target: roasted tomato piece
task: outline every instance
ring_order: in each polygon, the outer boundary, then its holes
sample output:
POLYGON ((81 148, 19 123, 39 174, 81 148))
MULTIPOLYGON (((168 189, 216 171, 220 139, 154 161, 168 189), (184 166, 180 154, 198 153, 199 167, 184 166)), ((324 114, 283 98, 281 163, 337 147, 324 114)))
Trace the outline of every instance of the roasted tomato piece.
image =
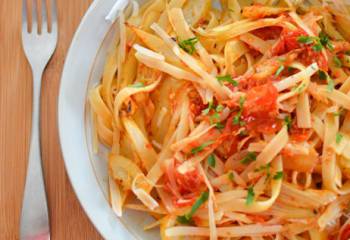
POLYGON ((339 237, 339 240, 349 240, 350 238, 350 224, 348 224, 342 231, 339 237))
POLYGON ((277 131, 280 127, 280 123, 276 119, 278 113, 277 110, 277 101, 278 93, 276 88, 271 83, 267 83, 267 84, 259 86, 253 88, 248 91, 246 96, 246 100, 244 104, 243 117, 244 121, 247 123, 247 127, 249 131, 253 131, 267 133, 272 133, 277 131))
POLYGON ((267 83, 267 84, 251 88, 251 89, 247 91, 246 98, 244 104, 244 109, 243 114, 245 118, 267 118, 276 117, 277 113, 277 100, 278 94, 277 90, 272 83, 267 83))
POLYGON ((311 46, 307 46, 305 51, 302 51, 301 55, 300 56, 301 60, 305 65, 309 65, 315 62, 318 64, 319 68, 323 70, 324 71, 328 71, 328 62, 322 52, 322 51, 317 52, 313 50, 311 46))
POLYGON ((276 56, 284 54, 288 52, 296 49, 301 48, 301 46, 297 40, 299 39, 297 38, 303 35, 307 35, 304 30, 299 29, 292 31, 290 29, 284 28, 281 33, 280 39, 277 44, 276 44, 272 50, 272 55, 276 56))

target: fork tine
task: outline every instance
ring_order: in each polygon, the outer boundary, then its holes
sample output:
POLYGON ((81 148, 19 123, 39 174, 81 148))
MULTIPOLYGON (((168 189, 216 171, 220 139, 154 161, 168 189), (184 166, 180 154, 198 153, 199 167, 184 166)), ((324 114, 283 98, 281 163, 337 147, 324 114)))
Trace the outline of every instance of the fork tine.
POLYGON ((22 0, 22 32, 28 32, 28 26, 27 11, 27 2, 26 0, 22 0))
POLYGON ((41 11, 42 21, 41 19, 42 23, 41 32, 48 32, 48 28, 47 15, 47 9, 46 0, 42 0, 41 3, 41 11))
POLYGON ((36 0, 32 0, 31 3, 32 1, 32 27, 31 32, 36 31, 37 34, 38 32, 38 27, 37 12, 37 4, 36 0))
POLYGON ((57 33, 57 12, 56 7, 57 9, 56 0, 51 0, 51 32, 55 33, 56 31, 57 33))

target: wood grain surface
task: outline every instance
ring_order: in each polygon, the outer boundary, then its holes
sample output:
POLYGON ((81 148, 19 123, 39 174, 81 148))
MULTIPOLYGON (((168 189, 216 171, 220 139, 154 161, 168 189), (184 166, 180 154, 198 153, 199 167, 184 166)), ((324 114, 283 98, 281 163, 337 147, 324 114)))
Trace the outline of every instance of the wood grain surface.
MULTIPOLYGON (((21 45, 21 0, 0 0, 0 240, 6 240, 19 239, 19 223, 26 169, 31 119, 31 84, 32 78, 30 68, 25 58, 21 45)), ((41 111, 42 121, 42 156, 44 165, 49 204, 52 239, 77 240, 81 239, 92 240, 101 238, 89 221, 78 202, 66 175, 59 145, 57 125, 57 98, 61 73, 67 51, 74 33, 82 17, 92 0, 57 0, 59 27, 59 36, 57 49, 44 74, 42 88, 42 107, 41 111)))

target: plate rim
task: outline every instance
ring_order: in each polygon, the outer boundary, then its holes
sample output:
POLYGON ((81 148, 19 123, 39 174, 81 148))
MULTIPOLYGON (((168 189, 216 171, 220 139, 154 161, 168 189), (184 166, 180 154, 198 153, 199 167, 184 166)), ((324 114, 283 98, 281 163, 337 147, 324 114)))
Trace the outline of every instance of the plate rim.
MULTIPOLYGON (((106 0, 94 0, 82 18, 68 49, 64 64, 60 81, 57 108, 57 123, 58 127, 59 143, 66 172, 68 176, 71 185, 80 205, 83 209, 88 218, 94 227, 104 239, 115 239, 124 236, 128 239, 135 239, 132 233, 127 229, 119 218, 117 218, 109 206, 108 213, 104 211, 100 211, 100 215, 104 215, 105 219, 96 217, 96 209, 92 209, 90 205, 86 202, 84 190, 80 186, 81 183, 76 173, 77 169, 72 168, 72 161, 75 159, 71 159, 68 147, 66 143, 67 137, 70 136, 65 129, 64 125, 67 125, 67 116, 65 108, 67 107, 65 100, 65 91, 73 74, 71 62, 75 59, 74 52, 79 50, 79 37, 81 36, 88 26, 87 21, 96 15, 94 11, 99 7, 107 2, 106 0)), ((81 124, 84 126, 86 90, 89 78, 86 78, 83 92, 84 98, 84 106, 82 109, 81 124)), ((100 188, 100 197, 96 196, 96 199, 93 199, 95 207, 101 205, 100 198, 106 199, 100 188)), ((113 24, 103 20, 106 27, 110 27, 113 24)), ((90 76, 93 64, 89 63, 89 68, 90 70, 88 74, 90 76)), ((110 3, 115 3, 121 0, 109 0, 110 3)), ((84 130, 80 133, 86 137, 86 133, 84 130)), ((98 185, 97 179, 94 176, 94 182, 98 185)), ((98 49, 89 51, 97 53, 98 49)), ((87 146, 86 141, 81 144, 87 146)), ((95 61, 92 58, 92 63, 95 61)))

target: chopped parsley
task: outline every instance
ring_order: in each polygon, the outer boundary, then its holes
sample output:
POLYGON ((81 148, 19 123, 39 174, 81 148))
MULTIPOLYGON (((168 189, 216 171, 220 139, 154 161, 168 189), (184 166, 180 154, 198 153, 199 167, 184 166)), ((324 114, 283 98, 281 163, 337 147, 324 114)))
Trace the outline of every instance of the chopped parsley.
POLYGON ((300 84, 300 85, 293 88, 292 90, 298 93, 300 93, 305 89, 306 85, 307 84, 304 83, 300 84))
POLYGON ((333 79, 329 77, 328 76, 327 83, 327 90, 330 92, 332 92, 334 89, 335 84, 333 79))
POLYGON ((195 44, 199 41, 197 37, 192 37, 194 38, 190 38, 182 41, 178 44, 180 48, 181 48, 188 53, 192 55, 195 51, 195 44))
POLYGON ((246 200, 246 205, 251 205, 254 201, 254 199, 255 195, 254 190, 252 186, 248 187, 248 192, 246 200))
POLYGON ((185 214, 186 215, 179 216, 177 217, 177 221, 182 224, 190 224, 193 222, 192 218, 195 213, 201 206, 202 205, 208 200, 209 196, 209 192, 205 191, 207 192, 203 192, 193 205, 189 213, 185 214))
POLYGON ((319 79, 322 80, 327 80, 328 76, 329 75, 325 72, 321 70, 319 70, 318 73, 319 79))
POLYGON ((192 149, 191 152, 193 154, 195 154, 202 151, 207 147, 214 143, 214 141, 208 141, 206 142, 205 142, 199 146, 192 149))
POLYGON ((202 110, 202 114, 207 115, 208 115, 211 110, 214 110, 214 113, 209 117, 210 123, 211 124, 215 124, 216 126, 216 128, 220 129, 224 128, 224 126, 223 124, 219 122, 220 118, 220 116, 219 112, 221 112, 224 108, 224 106, 220 104, 216 106, 214 105, 213 101, 211 101, 208 103, 208 107, 206 109, 202 110))
POLYGON ((215 123, 215 128, 220 129, 224 129, 225 127, 225 125, 219 122, 215 123))
POLYGON ((234 86, 236 86, 234 87, 238 86, 238 82, 234 80, 233 80, 232 76, 228 75, 224 75, 226 76, 218 76, 216 77, 219 82, 219 83, 226 82, 230 83, 234 86))
POLYGON ((325 47, 332 51, 333 49, 334 51, 334 47, 330 41, 328 36, 325 33, 321 32, 318 37, 308 36, 299 36, 297 39, 298 42, 307 45, 311 45, 312 43, 312 47, 311 47, 313 51, 318 52, 320 51, 325 47))
POLYGON ((232 181, 234 180, 234 176, 233 172, 229 172, 231 173, 228 173, 228 178, 231 182, 232 181))
POLYGON ((344 109, 342 108, 340 108, 339 111, 333 113, 333 116, 337 117, 343 115, 344 113, 344 109))
POLYGON ((333 45, 330 41, 329 37, 324 32, 320 32, 319 36, 320 42, 323 46, 327 47, 328 49, 332 51, 334 50, 334 46, 333 45))
POLYGON ((283 178, 283 172, 282 171, 278 171, 278 173, 277 171, 273 177, 274 180, 278 180, 283 178))
POLYGON ((216 106, 215 111, 217 112, 221 112, 224 108, 224 106, 220 104, 216 106))
POLYGON ((323 46, 319 43, 316 44, 312 46, 312 50, 316 51, 314 52, 318 52, 322 51, 323 46))
POLYGON ((275 77, 279 76, 285 68, 282 64, 277 70, 275 74, 275 77))
POLYGON ((248 152, 246 156, 240 161, 241 163, 246 165, 256 160, 256 156, 257 157, 255 152, 248 152))
POLYGON ((130 87, 135 88, 139 88, 144 87, 144 83, 140 82, 137 82, 129 86, 130 87))
POLYGON ((287 126, 288 130, 290 130, 292 126, 292 122, 290 117, 289 116, 285 116, 284 121, 285 125, 287 126))
POLYGON ((341 140, 342 142, 343 136, 342 134, 338 132, 336 135, 336 143, 339 144, 340 144, 341 140))
POLYGON ((213 168, 215 168, 216 164, 216 160, 214 154, 210 154, 207 160, 208 161, 208 165, 213 168))
POLYGON ((220 114, 217 112, 213 113, 210 117, 210 124, 212 124, 216 121, 214 120, 219 120, 220 118, 220 114))
POLYGON ((271 173, 270 174, 271 163, 266 163, 268 164, 263 165, 253 171, 258 172, 262 172, 263 170, 266 174, 266 181, 269 180, 271 173))
POLYGON ((263 171, 270 168, 271 167, 271 163, 270 163, 263 165, 258 168, 257 168, 253 171, 258 172, 263 171))
POLYGON ((336 56, 334 56, 333 59, 333 61, 336 67, 341 68, 342 67, 342 63, 340 59, 336 56))
POLYGON ((234 117, 233 120, 233 124, 236 125, 244 126, 245 124, 245 122, 241 120, 241 116, 243 111, 244 101, 245 103, 245 98, 241 96, 239 100, 239 108, 240 108, 238 112, 234 117))
POLYGON ((206 115, 209 114, 210 110, 215 108, 214 107, 213 101, 211 101, 208 103, 208 107, 206 109, 202 110, 202 114, 206 115))
POLYGON ((329 76, 327 72, 319 70, 318 73, 319 79, 322 80, 326 80, 327 82, 327 88, 329 92, 332 92, 334 89, 334 80, 329 76))
POLYGON ((299 36, 297 40, 300 44, 301 43, 308 45, 314 43, 314 37, 310 36, 299 36))

